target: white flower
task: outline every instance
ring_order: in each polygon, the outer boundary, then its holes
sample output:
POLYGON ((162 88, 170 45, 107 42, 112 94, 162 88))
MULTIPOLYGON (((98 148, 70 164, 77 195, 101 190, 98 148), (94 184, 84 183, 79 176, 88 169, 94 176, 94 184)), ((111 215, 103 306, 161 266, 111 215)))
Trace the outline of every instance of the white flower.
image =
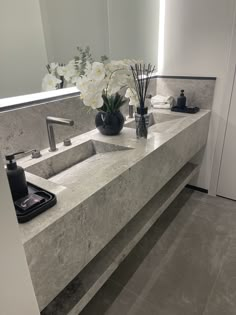
POLYGON ((65 70, 65 66, 59 66, 57 70, 58 75, 63 76, 64 76, 65 70))
POLYGON ((52 74, 54 74, 58 66, 58 63, 50 63, 49 67, 50 66, 51 75, 52 74))
POLYGON ((104 64, 99 62, 94 62, 92 65, 92 69, 89 75, 93 80, 95 80, 100 81, 104 79, 105 75, 105 71, 104 64))
POLYGON ((82 81, 78 80, 78 88, 81 92, 82 97, 85 98, 83 97, 93 98, 93 96, 99 94, 101 95, 103 92, 106 86, 106 83, 103 81, 82 81), (80 85, 80 81, 81 83, 83 85, 80 85))
POLYGON ((82 98, 85 105, 88 106, 93 107, 91 108, 95 109, 99 108, 103 106, 103 100, 101 94, 97 93, 96 94, 90 95, 86 95, 82 98))
POLYGON ((79 77, 76 82, 76 87, 77 85, 78 91, 79 89, 81 93, 86 93, 88 91, 89 87, 90 80, 86 77, 80 78, 82 77, 79 77))
POLYGON ((129 88, 128 88, 126 92, 125 97, 129 98, 130 99, 129 104, 131 105, 138 106, 139 102, 137 94, 135 89, 129 88))
POLYGON ((42 90, 44 91, 48 91, 57 89, 58 84, 62 83, 60 82, 62 81, 54 76, 55 75, 50 74, 46 74, 44 78, 43 77, 42 86, 42 90))
POLYGON ((65 66, 58 66, 57 71, 57 72, 59 76, 63 76, 68 83, 76 73, 75 64, 73 59, 72 61, 71 61, 65 66))
POLYGON ((134 95, 133 94, 130 88, 127 88, 126 92, 125 97, 130 98, 134 95))
POLYGON ((121 88, 126 87, 131 88, 126 92, 126 96, 130 99, 130 103, 137 106, 139 102, 135 89, 134 82, 130 66, 136 62, 129 60, 119 60, 108 63, 104 64, 99 62, 93 62, 92 64, 89 62, 86 63, 85 72, 83 75, 76 80, 76 84, 81 93, 81 98, 86 106, 89 106, 93 108, 98 108, 102 107, 103 103, 102 96, 105 92, 109 100, 110 96, 120 92, 121 88))

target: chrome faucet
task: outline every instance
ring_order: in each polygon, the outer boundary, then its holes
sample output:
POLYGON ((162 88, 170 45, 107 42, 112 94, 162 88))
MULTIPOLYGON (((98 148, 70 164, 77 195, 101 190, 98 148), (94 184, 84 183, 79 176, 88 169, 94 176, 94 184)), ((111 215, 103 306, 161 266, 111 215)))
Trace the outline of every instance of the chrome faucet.
POLYGON ((53 126, 53 124, 57 124, 61 125, 72 126, 74 125, 74 121, 69 119, 54 117, 48 116, 46 119, 47 128, 49 143, 49 147, 50 147, 49 151, 53 152, 57 150, 56 144, 54 131, 53 126))

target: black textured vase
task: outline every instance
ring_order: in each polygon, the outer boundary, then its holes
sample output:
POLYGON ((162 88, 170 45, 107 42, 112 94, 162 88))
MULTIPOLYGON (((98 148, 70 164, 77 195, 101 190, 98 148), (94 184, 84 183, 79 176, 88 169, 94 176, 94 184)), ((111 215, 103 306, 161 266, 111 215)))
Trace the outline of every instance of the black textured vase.
POLYGON ((113 112, 111 113, 107 112, 99 111, 96 116, 95 121, 96 126, 99 131, 104 135, 115 135, 119 134, 123 127, 124 123, 124 117, 120 111, 113 112))

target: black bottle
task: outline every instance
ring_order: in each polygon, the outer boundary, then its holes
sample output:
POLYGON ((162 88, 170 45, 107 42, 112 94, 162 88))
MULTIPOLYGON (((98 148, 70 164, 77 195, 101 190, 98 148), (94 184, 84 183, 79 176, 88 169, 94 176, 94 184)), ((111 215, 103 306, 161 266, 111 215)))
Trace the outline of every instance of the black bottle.
POLYGON ((13 154, 5 156, 6 160, 6 165, 7 169, 6 170, 9 183, 13 201, 15 201, 19 199, 28 195, 28 189, 26 180, 25 173, 22 167, 18 166, 15 159, 15 155, 23 153, 23 152, 13 154))
POLYGON ((187 108, 186 107, 186 98, 184 94, 184 90, 181 90, 181 93, 177 100, 177 107, 183 109, 187 108))

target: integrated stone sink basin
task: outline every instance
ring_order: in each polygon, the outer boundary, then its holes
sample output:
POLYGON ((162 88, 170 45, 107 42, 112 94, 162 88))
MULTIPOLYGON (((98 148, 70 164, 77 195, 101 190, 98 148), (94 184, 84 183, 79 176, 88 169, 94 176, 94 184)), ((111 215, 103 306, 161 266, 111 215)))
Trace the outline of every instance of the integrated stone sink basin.
MULTIPOLYGON (((47 180, 52 183, 74 190, 79 188, 81 193, 81 185, 96 188, 99 183, 108 176, 103 174, 112 174, 111 169, 115 170, 117 167, 117 161, 123 161, 122 163, 126 164, 129 154, 124 152, 133 148, 129 145, 134 141, 126 141, 124 145, 120 143, 111 143, 105 139, 103 140, 85 137, 80 139, 78 143, 76 139, 72 141, 72 145, 68 147, 63 146, 63 144, 58 144, 58 150, 55 152, 48 152, 48 149, 44 150, 41 158, 37 159, 26 158, 26 162, 23 166, 27 172, 47 180)), ((182 122, 183 115, 169 113, 151 112, 150 115, 150 124, 149 128, 150 132, 162 133, 169 132, 176 129, 177 124, 182 122)), ((134 118, 126 122, 125 126, 129 128, 135 128, 135 123, 134 118)), ((112 137, 112 141, 116 142, 117 137, 112 137)))
MULTIPOLYGON (((150 115, 149 128, 151 128, 151 131, 156 132, 164 132, 170 129, 173 125, 173 121, 184 118, 185 116, 177 114, 171 114, 159 113, 155 113, 151 112, 150 115)), ((133 118, 132 120, 127 122, 125 125, 125 127, 132 128, 136 128, 135 120, 133 118)))
POLYGON ((114 163, 115 157, 121 153, 120 151, 129 150, 130 148, 122 146, 99 141, 93 140, 88 140, 77 145, 76 144, 61 151, 61 150, 52 155, 49 154, 47 158, 42 159, 38 162, 25 168, 27 172, 49 180, 55 183, 69 187, 73 186, 78 181, 89 176, 105 165, 111 165, 114 163))

